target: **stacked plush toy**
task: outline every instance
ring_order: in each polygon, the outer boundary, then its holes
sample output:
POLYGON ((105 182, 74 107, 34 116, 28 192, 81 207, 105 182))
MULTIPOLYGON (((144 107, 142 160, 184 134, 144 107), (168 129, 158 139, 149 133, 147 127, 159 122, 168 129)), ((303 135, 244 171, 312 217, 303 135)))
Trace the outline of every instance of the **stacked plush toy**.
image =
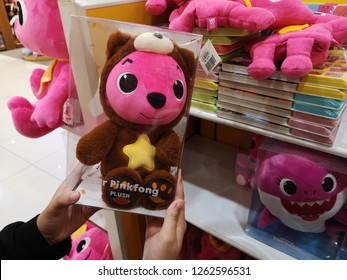
POLYGON ((107 45, 107 60, 100 78, 100 99, 103 109, 109 120, 98 126, 79 140, 76 153, 79 161, 87 165, 93 165, 101 162, 102 188, 102 198, 109 207, 127 209, 143 206, 149 209, 162 209, 167 207, 174 197, 178 170, 183 146, 183 136, 173 130, 187 112, 190 104, 192 83, 196 62, 192 51, 179 47, 171 40, 159 32, 145 32, 135 37, 121 32, 116 32, 110 35, 107 45))
POLYGON ((270 77, 276 69, 276 65, 280 64, 281 71, 289 77, 301 77, 309 73, 313 67, 325 61, 328 55, 328 51, 332 43, 339 42, 343 39, 347 39, 347 18, 329 15, 316 15, 300 0, 281 0, 277 1, 259 0, 197 0, 175 1, 176 6, 170 0, 170 5, 164 5, 162 0, 147 0, 148 12, 153 14, 155 10, 158 14, 157 4, 161 7, 161 12, 166 7, 175 7, 169 17, 169 29, 191 32, 195 26, 213 30, 220 26, 247 29, 251 31, 273 30, 273 34, 251 47, 251 53, 253 62, 248 68, 249 75, 256 79, 265 79, 270 77))

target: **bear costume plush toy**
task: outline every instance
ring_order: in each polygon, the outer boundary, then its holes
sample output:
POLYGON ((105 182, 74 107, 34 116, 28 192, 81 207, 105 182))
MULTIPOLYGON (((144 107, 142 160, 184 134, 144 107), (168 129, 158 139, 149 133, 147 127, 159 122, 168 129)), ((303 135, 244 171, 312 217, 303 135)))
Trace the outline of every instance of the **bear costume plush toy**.
POLYGON ((255 44, 251 47, 250 52, 252 58, 252 62, 247 68, 249 75, 257 80, 261 80, 269 78, 273 75, 276 70, 276 64, 280 64, 280 69, 283 74, 290 78, 298 78, 306 75, 311 71, 313 67, 324 63, 329 55, 329 50, 332 44, 337 43, 341 43, 343 39, 347 39, 347 18, 329 15, 316 16, 316 23, 312 25, 288 27, 277 32, 271 35, 264 40, 255 44))
POLYGON ((99 125, 79 140, 76 150, 76 155, 79 161, 87 165, 93 165, 101 162, 102 187, 102 199, 110 207, 122 209, 129 209, 142 206, 148 209, 164 209, 170 204, 174 197, 177 176, 183 145, 183 137, 173 130, 187 112, 189 108, 196 62, 193 52, 179 47, 171 40, 159 32, 146 32, 134 37, 128 34, 118 31, 110 35, 107 45, 107 59, 100 78, 100 100, 104 111, 109 120, 99 125))
POLYGON ((46 70, 39 68, 34 69, 30 77, 30 82, 32 91, 37 101, 33 104, 25 98, 20 96, 12 97, 8 102, 8 108, 10 109, 14 125, 18 132, 27 137, 35 138, 43 136, 64 124, 62 120, 64 104, 68 97, 70 65, 69 64, 69 55, 62 24, 57 0, 17 0, 18 11, 18 16, 14 23, 14 27, 15 33, 20 42, 27 48, 35 52, 54 58, 46 70))
POLYGON ((182 2, 176 9, 171 12, 169 19, 169 29, 180 31, 192 32, 194 27, 207 28, 209 30, 215 29, 220 26, 246 29, 252 31, 260 31, 266 29, 274 29, 283 27, 289 25, 310 23, 314 23, 315 19, 313 12, 300 0, 279 0, 275 1, 263 0, 235 0, 231 1, 227 0, 188 0, 182 2))

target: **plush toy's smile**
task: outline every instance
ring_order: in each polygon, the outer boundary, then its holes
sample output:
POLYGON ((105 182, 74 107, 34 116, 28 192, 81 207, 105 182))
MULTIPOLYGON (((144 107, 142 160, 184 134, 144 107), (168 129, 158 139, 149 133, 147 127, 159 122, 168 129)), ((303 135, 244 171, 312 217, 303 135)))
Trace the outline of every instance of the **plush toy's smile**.
POLYGON ((151 117, 147 116, 141 112, 139 113, 144 117, 148 119, 159 120, 164 119, 168 116, 164 115, 163 117, 151 117))
POLYGON ((335 204, 336 200, 336 196, 332 197, 325 200, 322 200, 303 202, 290 201, 285 199, 281 199, 281 203, 284 208, 291 214, 297 215, 299 216, 304 220, 308 221, 312 221, 318 219, 320 215, 331 210, 335 204))

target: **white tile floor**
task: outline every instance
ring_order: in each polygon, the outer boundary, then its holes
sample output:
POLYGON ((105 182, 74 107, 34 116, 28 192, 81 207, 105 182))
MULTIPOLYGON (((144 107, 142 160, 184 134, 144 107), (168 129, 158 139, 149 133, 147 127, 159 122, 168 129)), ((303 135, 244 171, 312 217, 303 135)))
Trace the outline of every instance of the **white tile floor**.
POLYGON ((19 220, 26 221, 38 213, 46 206, 56 189, 65 177, 66 173, 66 146, 67 132, 60 128, 40 138, 32 139, 23 136, 16 131, 13 124, 9 109, 7 107, 7 102, 11 96, 23 96, 32 102, 36 102, 30 90, 29 78, 32 70, 36 68, 45 68, 45 66, 36 63, 4 56, 0 54, 0 214, 0 228, 11 222, 19 220))

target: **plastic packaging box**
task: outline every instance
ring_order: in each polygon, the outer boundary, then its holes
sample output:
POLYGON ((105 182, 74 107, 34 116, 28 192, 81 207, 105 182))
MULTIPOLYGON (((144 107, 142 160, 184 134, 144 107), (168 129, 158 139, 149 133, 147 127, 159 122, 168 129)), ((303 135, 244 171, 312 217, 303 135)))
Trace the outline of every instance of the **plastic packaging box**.
POLYGON ((346 241, 347 217, 347 210, 345 206, 347 195, 347 187, 346 159, 324 153, 288 143, 266 138, 259 148, 257 162, 255 179, 247 227, 247 234, 258 240, 290 255, 298 259, 336 259, 343 254, 343 245, 346 241))
POLYGON ((176 32, 156 27, 103 19, 72 16, 71 21, 70 46, 71 65, 78 97, 70 96, 70 115, 66 117, 70 122, 68 148, 68 170, 77 169, 79 175, 69 183, 70 187, 81 192, 80 204, 109 209, 127 211, 158 216, 163 216, 165 210, 174 197, 184 140, 191 99, 197 61, 200 51, 202 36, 188 33, 176 32), (121 83, 129 77, 137 80, 137 88, 133 91, 141 101, 125 104, 130 119, 141 108, 151 105, 155 108, 152 122, 146 124, 114 115, 115 111, 120 109, 113 109, 121 99, 115 99, 115 103, 111 103, 111 91, 120 96, 123 89, 121 83), (154 37, 169 41, 168 45, 176 46, 173 51, 159 54, 152 50, 158 48, 157 43, 150 46, 151 50, 148 52, 144 43, 149 33, 155 33, 154 37), (125 55, 122 49, 123 45, 114 51, 114 46, 107 40, 116 32, 120 32, 127 38, 134 38, 126 42, 136 49, 125 55), (159 62, 150 68, 146 68, 150 61, 135 64, 131 55, 141 53, 151 53, 153 60, 159 62), (114 86, 109 86, 108 78, 116 72, 117 65, 125 65, 135 73, 127 72, 119 75, 114 81, 114 86), (104 136, 94 141, 90 141, 84 136, 92 132, 94 139, 96 127, 102 127, 104 136), (162 76, 170 71, 177 74, 177 80, 172 82, 167 78, 162 76), (171 120, 164 122, 156 114, 161 111, 162 116, 172 114, 171 120), (111 66, 114 68, 108 73, 107 86, 103 74, 103 69, 111 66), (94 154, 102 154, 98 163, 86 158, 94 157, 94 154), (162 66, 158 66, 167 57, 173 61, 162 66), (106 53, 107 48, 115 53, 107 58, 106 53), (150 76, 159 75, 159 83, 150 76), (188 50, 189 56, 183 53, 183 49, 188 50), (78 118, 74 112, 82 112, 78 118), (166 87, 162 95, 159 90, 166 87), (166 108, 175 102, 179 104, 166 108), (112 141, 104 139, 115 137, 112 141), (112 65, 120 57, 119 61, 112 65), (173 110, 176 115, 172 115, 173 110), (124 159, 126 163, 123 167, 124 159))

